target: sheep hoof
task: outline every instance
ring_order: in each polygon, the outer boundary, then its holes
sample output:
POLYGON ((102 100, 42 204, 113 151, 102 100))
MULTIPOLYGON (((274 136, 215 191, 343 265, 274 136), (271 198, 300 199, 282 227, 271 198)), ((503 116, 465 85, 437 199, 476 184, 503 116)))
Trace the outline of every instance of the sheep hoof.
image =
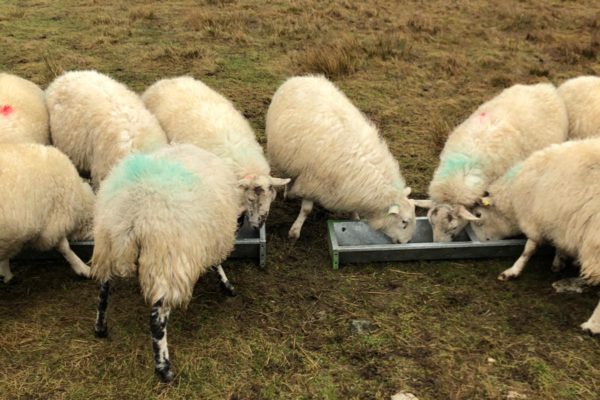
POLYGON ((99 338, 107 338, 108 336, 108 330, 106 326, 102 327, 95 327, 94 332, 96 337, 99 338))
POLYGON ((595 323, 585 322, 580 326, 583 331, 587 333, 591 336, 595 336, 600 335, 600 324, 595 323))
POLYGON ((288 237, 292 240, 298 240, 300 236, 300 230, 293 227, 289 230, 288 237))
POLYGON ((237 293, 234 286, 228 281, 226 282, 222 282, 221 281, 220 286, 222 290, 225 294, 226 295, 230 297, 234 297, 237 296, 237 293))
POLYGON ((169 383, 173 380, 174 376, 174 375, 170 368, 164 368, 162 369, 155 369, 155 371, 162 383, 169 383))
POLYGON ((505 271, 506 272, 502 272, 498 277, 498 280, 503 281, 507 281, 513 279, 517 277, 517 275, 512 274, 505 271))

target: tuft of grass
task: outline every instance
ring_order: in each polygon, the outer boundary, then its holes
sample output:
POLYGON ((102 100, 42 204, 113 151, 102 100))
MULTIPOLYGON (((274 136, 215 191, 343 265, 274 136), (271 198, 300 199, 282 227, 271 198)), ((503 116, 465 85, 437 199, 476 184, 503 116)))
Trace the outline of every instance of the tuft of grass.
POLYGON ((297 56, 297 62, 302 73, 320 73, 332 79, 345 76, 356 72, 359 67, 361 59, 360 54, 360 44, 355 40, 347 38, 321 45, 311 48, 297 56))
POLYGON ((435 23, 433 18, 426 14, 418 13, 413 15, 407 20, 406 25, 410 30, 416 33, 425 33, 431 35, 436 35, 440 33, 441 27, 435 23))
POLYGON ((134 6, 130 8, 128 14, 131 21, 145 20, 146 21, 153 21, 158 18, 155 9, 150 5, 142 5, 140 6, 134 6))

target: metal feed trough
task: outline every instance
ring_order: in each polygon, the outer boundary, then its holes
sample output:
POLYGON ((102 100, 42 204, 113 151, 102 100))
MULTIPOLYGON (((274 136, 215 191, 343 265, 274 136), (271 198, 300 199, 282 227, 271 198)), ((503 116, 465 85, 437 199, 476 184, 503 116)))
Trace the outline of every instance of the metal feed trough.
MULTIPOLYGON (((246 218, 243 224, 238 231, 234 249, 228 259, 256 259, 261 268, 264 268, 266 264, 266 230, 264 225, 258 230, 251 227, 246 218)), ((83 241, 81 242, 71 242, 70 245, 73 251, 78 254, 80 258, 85 261, 91 259, 94 241, 83 241)), ((16 258, 18 260, 23 260, 44 259, 57 257, 61 257, 57 251, 53 250, 47 252, 25 251, 19 254, 16 258)))
POLYGON ((434 243, 431 227, 426 217, 417 217, 415 233, 410 243, 404 244, 393 244, 389 238, 382 232, 372 230, 366 221, 328 221, 329 245, 334 270, 338 269, 340 264, 356 263, 400 261, 478 258, 517 257, 522 253, 526 240, 522 238, 517 238, 494 241, 479 241, 469 225, 453 242, 443 243, 434 243))

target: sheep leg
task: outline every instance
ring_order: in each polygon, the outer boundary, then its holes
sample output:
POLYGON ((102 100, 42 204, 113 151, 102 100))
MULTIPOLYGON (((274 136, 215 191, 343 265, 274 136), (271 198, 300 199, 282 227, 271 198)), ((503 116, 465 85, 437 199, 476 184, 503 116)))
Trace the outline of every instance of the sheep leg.
POLYGON ((562 270, 566 267, 567 263, 568 256, 557 248, 555 252, 555 254, 554 259, 553 259, 551 268, 553 272, 558 272, 562 270))
POLYGON ((152 345, 154 356, 155 371, 161 380, 166 383, 172 381, 173 377, 167 344, 167 324, 170 311, 169 307, 163 306, 163 301, 162 299, 153 304, 150 321, 150 326, 152 341, 152 345))
POLYGON ((352 212, 351 217, 352 220, 358 221, 360 220, 360 216, 359 216, 358 212, 352 212))
POLYGON ((530 239, 528 239, 525 245, 524 251, 517 261, 513 265, 512 267, 508 269, 501 273, 498 277, 499 280, 505 281, 519 276, 525 267, 530 258, 532 257, 538 247, 538 243, 530 239))
POLYGON ((581 328, 586 332, 592 335, 596 335, 600 334, 600 301, 594 311, 591 317, 586 322, 581 325, 581 328))
POLYGON ((76 274, 88 278, 90 277, 90 267, 87 265, 72 251, 66 238, 63 238, 59 243, 57 247, 58 250, 68 262, 73 270, 76 274))
POLYGON ((95 325, 95 336, 100 338, 104 338, 108 336, 107 322, 106 317, 106 312, 108 304, 108 300, 110 288, 109 282, 107 281, 101 284, 98 298, 97 313, 95 325))
POLYGON ((9 259, 5 259, 7 260, 0 261, 0 276, 5 284, 9 282, 13 277, 13 275, 10 268, 9 259))
POLYGON ((221 265, 220 264, 215 267, 214 268, 219 275, 221 280, 221 287, 227 295, 233 297, 237 295, 235 288, 231 283, 225 273, 221 265))
POLYGON ((299 239, 302 227, 307 217, 312 210, 313 206, 313 201, 304 199, 302 201, 301 208, 299 214, 297 218, 290 229, 288 234, 291 239, 299 239))

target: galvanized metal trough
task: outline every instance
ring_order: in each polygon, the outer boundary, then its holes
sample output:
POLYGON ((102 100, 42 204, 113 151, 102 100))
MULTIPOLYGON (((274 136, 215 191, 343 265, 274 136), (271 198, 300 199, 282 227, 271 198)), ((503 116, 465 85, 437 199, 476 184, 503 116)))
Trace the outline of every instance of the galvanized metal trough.
POLYGON ((479 241, 469 225, 453 242, 445 243, 439 243, 433 242, 433 236, 431 227, 426 217, 418 217, 415 233, 410 243, 404 244, 393 244, 389 238, 381 232, 372 230, 366 221, 340 221, 328 220, 329 244, 333 268, 338 269, 341 264, 379 262, 423 260, 485 258, 508 257, 517 257, 522 253, 526 240, 522 238, 516 238, 494 241, 479 241))
MULTIPOLYGON (((266 229, 264 224, 259 231, 251 227, 245 218, 244 224, 238 229, 234 251, 229 256, 230 259, 252 259, 256 260, 261 268, 264 268, 266 264, 266 229)), ((70 245, 74 252, 78 254, 81 259, 85 261, 91 259, 94 243, 93 241, 82 241, 78 242, 71 242, 70 245)), ((61 256, 57 251, 52 250, 47 252, 29 251, 23 251, 14 259, 18 260, 34 260, 55 258, 61 256)))

